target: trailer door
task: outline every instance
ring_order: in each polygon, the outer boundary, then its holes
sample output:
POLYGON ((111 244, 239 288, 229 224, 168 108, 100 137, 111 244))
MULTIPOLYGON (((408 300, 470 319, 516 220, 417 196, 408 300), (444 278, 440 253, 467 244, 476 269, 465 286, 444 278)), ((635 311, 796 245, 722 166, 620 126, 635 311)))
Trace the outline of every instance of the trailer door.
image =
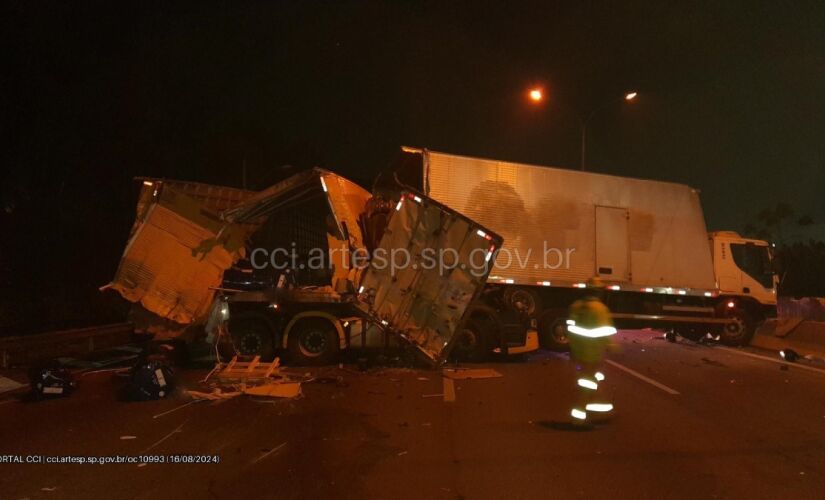
POLYGON ((610 280, 621 281, 629 281, 629 261, 628 210, 623 208, 596 206, 595 216, 596 226, 595 236, 596 262, 596 272, 599 277, 610 280))

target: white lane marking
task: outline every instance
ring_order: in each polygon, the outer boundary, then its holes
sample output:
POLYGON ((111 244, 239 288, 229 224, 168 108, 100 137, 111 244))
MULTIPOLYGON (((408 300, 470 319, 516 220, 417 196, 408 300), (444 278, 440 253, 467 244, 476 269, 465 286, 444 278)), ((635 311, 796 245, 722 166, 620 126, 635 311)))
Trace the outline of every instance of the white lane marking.
POLYGON ((679 395, 679 392, 644 375, 638 372, 618 363, 611 360, 605 360, 605 362, 623 371, 668 393, 674 395, 679 395))
POLYGON ((278 451, 282 448, 288 443, 286 442, 285 442, 275 448, 272 449, 264 454, 260 456, 252 462, 250 464, 254 464, 264 459, 270 455, 278 451))
POLYGON ((159 440, 147 448, 142 451, 141 454, 145 453, 152 449, 161 444, 166 440, 175 434, 181 432, 184 424, 182 424, 159 440))
POLYGON ((455 402, 456 398, 455 391, 454 380, 446 377, 442 377, 443 383, 443 402, 455 402))
POLYGON ((801 369, 825 374, 825 370, 796 363, 790 363, 787 361, 780 359, 776 359, 766 356, 751 353, 731 348, 721 346, 717 346, 713 348, 744 356, 767 361, 789 366, 801 369))
POLYGON ((204 400, 193 399, 193 400, 172 409, 153 416, 153 419, 156 419, 193 404, 203 401, 204 400))

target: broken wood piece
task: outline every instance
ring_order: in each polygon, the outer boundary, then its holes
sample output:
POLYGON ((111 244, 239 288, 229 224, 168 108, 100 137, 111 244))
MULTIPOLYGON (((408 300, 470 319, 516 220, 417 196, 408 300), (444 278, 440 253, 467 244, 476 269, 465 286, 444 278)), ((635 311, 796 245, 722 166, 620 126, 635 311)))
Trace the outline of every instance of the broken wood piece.
POLYGON ((250 387, 245 388, 243 392, 248 395, 269 397, 292 398, 301 394, 301 384, 298 382, 285 382, 283 383, 273 383, 250 387))

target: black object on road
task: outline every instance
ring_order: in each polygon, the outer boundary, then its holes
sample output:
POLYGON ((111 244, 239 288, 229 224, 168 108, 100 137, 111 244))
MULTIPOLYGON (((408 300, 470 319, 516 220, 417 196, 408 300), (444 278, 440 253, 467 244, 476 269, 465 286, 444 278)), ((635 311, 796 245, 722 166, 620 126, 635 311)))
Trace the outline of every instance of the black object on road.
POLYGON ((30 382, 33 392, 38 399, 43 398, 67 396, 71 394, 76 387, 74 379, 71 373, 67 369, 57 366, 49 366, 51 367, 37 368, 33 369, 29 374, 30 382))
POLYGON ((174 370, 165 360, 149 360, 142 361, 133 367, 130 373, 128 389, 128 395, 130 399, 137 400, 149 400, 165 398, 171 393, 175 385, 175 377, 174 370))

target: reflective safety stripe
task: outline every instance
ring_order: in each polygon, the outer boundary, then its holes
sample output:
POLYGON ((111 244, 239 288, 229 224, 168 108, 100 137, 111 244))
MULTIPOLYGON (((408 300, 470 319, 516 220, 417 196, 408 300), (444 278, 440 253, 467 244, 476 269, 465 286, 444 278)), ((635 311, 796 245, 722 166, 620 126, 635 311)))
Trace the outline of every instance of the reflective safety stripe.
POLYGON ((617 332, 616 328, 612 326, 605 326, 589 329, 581 327, 577 325, 567 325, 568 332, 578 335, 591 338, 597 338, 609 336, 616 334, 617 332))
POLYGON ((609 403, 592 403, 586 405, 586 410, 596 412, 608 412, 613 410, 613 405, 609 403))
POLYGON ((586 412, 585 412, 575 408, 571 410, 571 416, 577 419, 582 420, 586 419, 586 412))
POLYGON ((585 378, 582 378, 578 379, 578 385, 585 388, 593 390, 597 390, 598 386, 597 383, 591 380, 585 378))
POLYGON ((603 381, 605 378, 604 374, 600 372, 596 372, 595 375, 596 380, 599 381, 603 381))

